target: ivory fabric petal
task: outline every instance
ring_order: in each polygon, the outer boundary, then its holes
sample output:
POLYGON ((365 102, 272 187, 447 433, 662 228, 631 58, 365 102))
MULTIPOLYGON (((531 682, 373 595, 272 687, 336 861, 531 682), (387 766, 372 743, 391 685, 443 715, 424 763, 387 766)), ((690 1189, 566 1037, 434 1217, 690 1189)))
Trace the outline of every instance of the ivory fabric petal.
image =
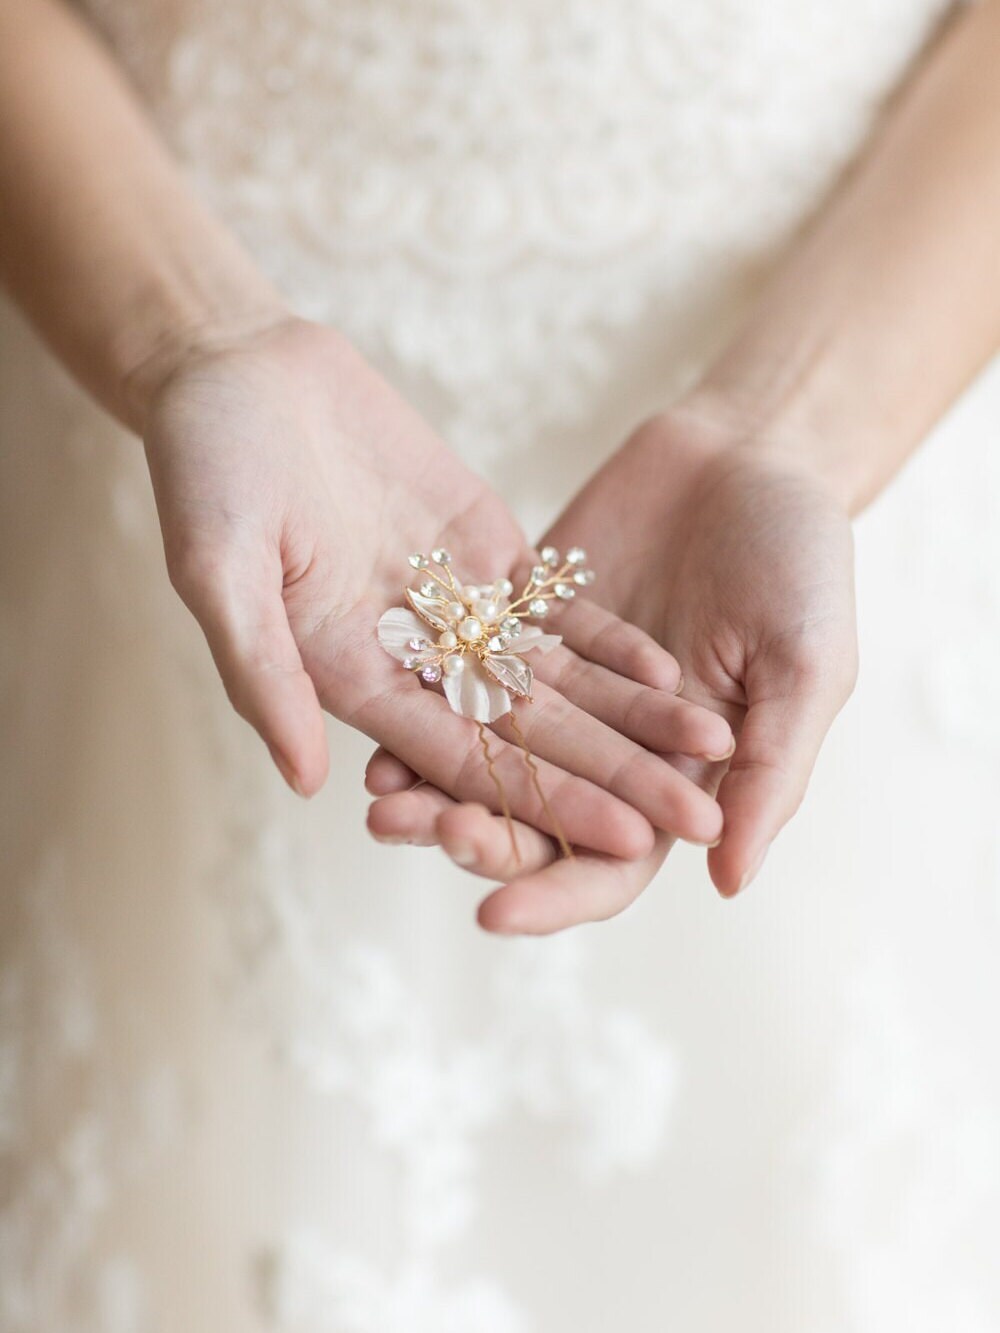
POLYGON ((511 646, 512 653, 518 653, 532 649, 537 649, 543 653, 548 652, 561 644, 562 640, 562 635, 547 634, 537 627, 532 625, 525 625, 511 646))
POLYGON ((378 623, 377 635, 380 646, 400 661, 415 655, 414 650, 409 647, 409 641, 414 638, 427 638, 428 632, 427 625, 413 612, 405 608, 397 607, 384 612, 378 623))
POLYGON ((457 675, 444 677, 444 688, 449 704, 456 713, 484 723, 491 723, 511 710, 510 696, 502 686, 489 678, 478 658, 470 654, 466 659, 465 669, 457 675))

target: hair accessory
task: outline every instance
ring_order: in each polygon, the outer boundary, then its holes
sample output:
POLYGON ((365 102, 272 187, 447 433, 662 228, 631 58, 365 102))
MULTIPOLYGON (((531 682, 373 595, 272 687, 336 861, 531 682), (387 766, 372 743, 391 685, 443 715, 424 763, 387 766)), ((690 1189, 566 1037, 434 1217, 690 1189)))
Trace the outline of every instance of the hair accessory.
POLYGON ((462 584, 453 576, 450 552, 438 547, 428 556, 415 552, 408 561, 420 577, 419 587, 404 589, 409 607, 390 608, 380 619, 377 632, 380 645, 430 686, 441 683, 452 710, 477 722, 486 765, 497 789, 516 858, 518 854, 509 805, 490 750, 486 725, 510 713, 512 730, 522 751, 533 783, 565 856, 573 855, 540 785, 536 766, 513 709, 515 700, 531 701, 533 671, 522 655, 535 649, 544 654, 559 645, 561 638, 525 621, 546 619, 552 603, 572 600, 578 590, 594 582, 594 572, 585 567, 586 553, 579 547, 570 548, 563 560, 554 547, 545 546, 522 592, 515 599, 512 581, 502 577, 489 584, 462 584))

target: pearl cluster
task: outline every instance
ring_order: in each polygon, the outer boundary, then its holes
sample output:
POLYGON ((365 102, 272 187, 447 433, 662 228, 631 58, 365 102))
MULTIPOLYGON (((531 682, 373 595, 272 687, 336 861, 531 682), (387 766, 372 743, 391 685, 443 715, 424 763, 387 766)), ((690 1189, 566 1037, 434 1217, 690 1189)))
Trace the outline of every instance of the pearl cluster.
POLYGON ((414 655, 404 658, 403 666, 410 670, 419 670, 422 680, 434 684, 446 676, 455 676, 464 672, 466 655, 471 652, 484 661, 492 654, 514 650, 523 618, 543 619, 549 612, 549 603, 554 600, 569 601, 575 596, 576 588, 590 585, 594 580, 594 571, 585 568, 586 554, 580 546, 569 549, 563 562, 556 548, 547 545, 540 553, 540 563, 534 566, 521 595, 511 602, 514 588, 509 578, 500 578, 487 585, 459 585, 450 567, 452 558, 448 551, 438 547, 429 554, 415 553, 409 556, 410 567, 426 575, 417 591, 406 589, 411 606, 426 623, 438 631, 436 643, 425 637, 413 637, 408 645, 414 655))

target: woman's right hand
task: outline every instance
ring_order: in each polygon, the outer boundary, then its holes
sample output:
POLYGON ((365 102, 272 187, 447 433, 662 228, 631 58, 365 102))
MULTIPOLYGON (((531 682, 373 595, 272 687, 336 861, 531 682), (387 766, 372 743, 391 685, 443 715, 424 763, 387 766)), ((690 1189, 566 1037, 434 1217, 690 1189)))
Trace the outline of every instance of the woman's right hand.
MULTIPOLYGON (((323 785, 328 763, 321 707, 364 731, 449 797, 493 804, 493 790, 473 722, 456 715, 379 647, 374 630, 382 610, 399 603, 410 551, 446 546, 469 576, 496 578, 532 560, 532 548, 500 499, 461 462, 337 333, 299 320, 281 318, 257 330, 231 337, 200 338, 194 349, 142 370, 144 435, 171 580, 202 626, 233 706, 258 730, 291 787, 307 796, 323 785)), ((674 698, 680 668, 652 639, 597 606, 574 606, 572 643, 547 656, 523 723, 549 800, 571 843, 630 859, 648 854, 657 828, 706 845, 720 837, 723 817, 715 801, 650 750, 723 755, 732 737, 722 718, 674 698)), ((498 738, 493 746, 515 817, 551 832, 517 747, 498 738)))

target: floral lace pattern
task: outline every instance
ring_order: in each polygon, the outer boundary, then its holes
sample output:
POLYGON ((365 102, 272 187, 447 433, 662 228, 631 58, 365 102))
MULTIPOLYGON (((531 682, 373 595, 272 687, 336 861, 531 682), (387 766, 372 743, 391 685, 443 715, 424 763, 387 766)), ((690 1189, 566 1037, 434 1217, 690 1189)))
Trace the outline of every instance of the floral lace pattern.
POLYGON ((737 0, 698 5, 642 0, 610 8, 601 0, 515 0, 499 8, 488 0, 388 0, 334 5, 321 0, 194 4, 187 0, 149 0, 138 6, 91 0, 88 6, 111 33, 170 139, 211 203, 236 227, 300 310, 343 328, 428 412, 453 443, 482 460, 522 447, 549 423, 585 423, 638 353, 629 335, 648 321, 664 349, 658 374, 662 393, 702 350, 692 339, 691 309, 745 286, 827 188, 864 136, 882 99, 946 7, 938 0, 890 0, 845 8, 814 0, 783 9, 737 0))

